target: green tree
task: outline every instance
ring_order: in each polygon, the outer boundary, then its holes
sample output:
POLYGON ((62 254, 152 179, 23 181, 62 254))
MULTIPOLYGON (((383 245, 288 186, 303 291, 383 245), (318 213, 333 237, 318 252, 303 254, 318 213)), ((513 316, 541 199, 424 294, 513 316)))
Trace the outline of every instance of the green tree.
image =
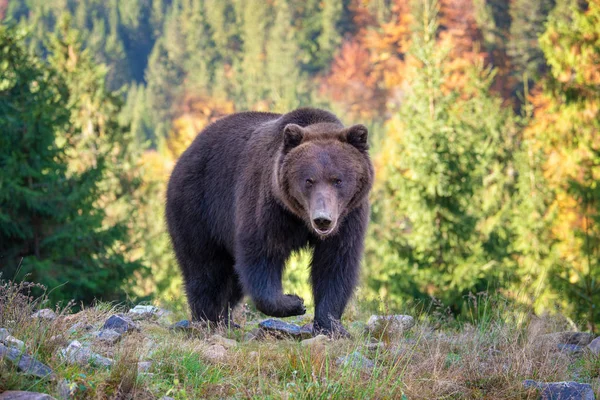
POLYGON ((66 288, 49 293, 53 300, 73 299, 89 303, 97 297, 107 300, 122 299, 126 282, 141 265, 127 260, 121 251, 122 243, 127 242, 127 227, 123 224, 106 224, 106 212, 97 204, 103 193, 100 183, 106 171, 106 154, 99 152, 94 166, 75 171, 70 168, 73 155, 69 148, 78 133, 68 130, 73 114, 71 93, 63 75, 24 49, 24 35, 12 28, 0 27, 0 129, 3 133, 0 137, 0 257, 0 265, 5 278, 18 278, 28 274, 30 279, 53 288, 64 284, 66 288))
POLYGON ((597 136, 600 129, 600 75, 597 68, 600 63, 600 5, 597 1, 583 2, 572 0, 559 1, 548 19, 546 30, 539 40, 550 71, 542 82, 543 90, 537 92, 532 101, 535 107, 533 119, 527 131, 528 136, 543 152, 542 160, 544 171, 552 196, 551 208, 556 212, 551 231, 558 257, 550 282, 566 301, 565 308, 575 317, 585 319, 590 329, 595 330, 600 323, 600 284, 600 190, 598 183, 600 176, 600 141, 597 136))
POLYGON ((384 176, 375 194, 374 222, 368 247, 369 285, 384 299, 397 304, 412 298, 423 299, 433 296, 452 306, 455 312, 460 311, 466 294, 486 290, 508 277, 508 271, 501 266, 506 253, 507 232, 502 228, 507 216, 504 205, 506 180, 505 166, 507 134, 510 120, 499 99, 488 94, 492 76, 480 66, 473 66, 468 86, 462 89, 446 89, 444 85, 447 50, 436 42, 438 8, 434 0, 415 3, 415 20, 420 22, 414 28, 411 56, 415 59, 410 82, 393 124, 395 132, 389 132, 384 152, 390 157, 382 162, 384 176))

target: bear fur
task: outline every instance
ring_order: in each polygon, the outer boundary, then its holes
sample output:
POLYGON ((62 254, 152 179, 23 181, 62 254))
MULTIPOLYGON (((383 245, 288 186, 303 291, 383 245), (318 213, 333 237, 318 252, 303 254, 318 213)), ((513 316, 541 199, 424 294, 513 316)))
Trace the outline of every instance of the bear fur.
POLYGON ((373 182, 373 167, 368 154, 367 128, 362 125, 346 127, 330 112, 312 108, 302 108, 286 114, 247 112, 232 114, 207 126, 180 157, 172 173, 167 190, 166 215, 170 236, 183 277, 192 317, 197 320, 229 324, 231 311, 246 293, 252 298, 258 310, 270 316, 285 317, 305 314, 303 299, 295 295, 282 293, 282 275, 285 262, 293 251, 309 246, 313 251, 310 274, 315 305, 314 333, 348 335, 339 321, 357 283, 365 233, 369 218, 368 194, 373 182))

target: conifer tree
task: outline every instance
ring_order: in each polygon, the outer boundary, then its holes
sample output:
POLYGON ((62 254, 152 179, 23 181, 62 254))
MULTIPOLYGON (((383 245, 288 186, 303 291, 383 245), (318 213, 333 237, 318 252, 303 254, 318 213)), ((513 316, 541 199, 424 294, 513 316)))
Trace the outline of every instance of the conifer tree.
POLYGON ((107 224, 105 210, 99 205, 106 188, 102 187, 109 155, 99 148, 94 166, 72 170, 73 155, 70 142, 83 132, 71 132, 69 128, 76 110, 72 108, 73 95, 64 76, 24 50, 24 37, 11 29, 0 27, 1 58, 0 63, 0 129, 3 133, 0 138, 0 265, 4 278, 28 279, 45 284, 52 288, 65 284, 63 289, 49 292, 52 300, 71 299, 88 303, 97 298, 108 300, 123 299, 126 282, 141 265, 127 259, 121 250, 127 239, 127 227, 121 223, 107 224))
POLYGON ((417 21, 410 55, 415 58, 410 83, 384 145, 384 159, 379 164, 384 178, 375 193, 373 233, 368 248, 371 286, 386 300, 396 304, 414 298, 426 299, 429 295, 439 298, 459 312, 466 294, 485 290, 496 284, 506 271, 500 268, 505 252, 503 241, 499 239, 506 210, 502 207, 504 180, 503 149, 508 119, 499 99, 490 96, 488 90, 492 78, 481 66, 473 65, 469 85, 460 91, 444 87, 446 57, 449 52, 436 42, 438 8, 435 1, 427 0, 414 5, 417 21))

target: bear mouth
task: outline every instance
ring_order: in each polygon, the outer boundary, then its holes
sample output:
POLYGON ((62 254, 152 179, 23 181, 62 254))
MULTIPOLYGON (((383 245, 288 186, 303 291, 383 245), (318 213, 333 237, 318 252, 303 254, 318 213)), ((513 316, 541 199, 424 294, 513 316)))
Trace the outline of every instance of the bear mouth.
POLYGON ((325 237, 331 234, 335 229, 335 225, 332 226, 327 229, 321 229, 317 227, 313 224, 311 224, 313 229, 319 236, 324 237, 325 237))

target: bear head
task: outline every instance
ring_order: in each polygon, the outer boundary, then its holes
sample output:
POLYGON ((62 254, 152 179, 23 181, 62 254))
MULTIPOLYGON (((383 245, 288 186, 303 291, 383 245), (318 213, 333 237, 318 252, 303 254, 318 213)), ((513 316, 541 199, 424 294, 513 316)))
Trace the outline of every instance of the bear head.
POLYGON ((304 127, 294 124, 287 124, 282 131, 283 141, 274 176, 275 192, 282 203, 293 213, 302 219, 317 236, 323 239, 336 233, 345 216, 365 201, 371 188, 373 180, 373 167, 368 154, 368 129, 363 125, 354 125, 346 128, 336 123, 318 123, 304 127))

